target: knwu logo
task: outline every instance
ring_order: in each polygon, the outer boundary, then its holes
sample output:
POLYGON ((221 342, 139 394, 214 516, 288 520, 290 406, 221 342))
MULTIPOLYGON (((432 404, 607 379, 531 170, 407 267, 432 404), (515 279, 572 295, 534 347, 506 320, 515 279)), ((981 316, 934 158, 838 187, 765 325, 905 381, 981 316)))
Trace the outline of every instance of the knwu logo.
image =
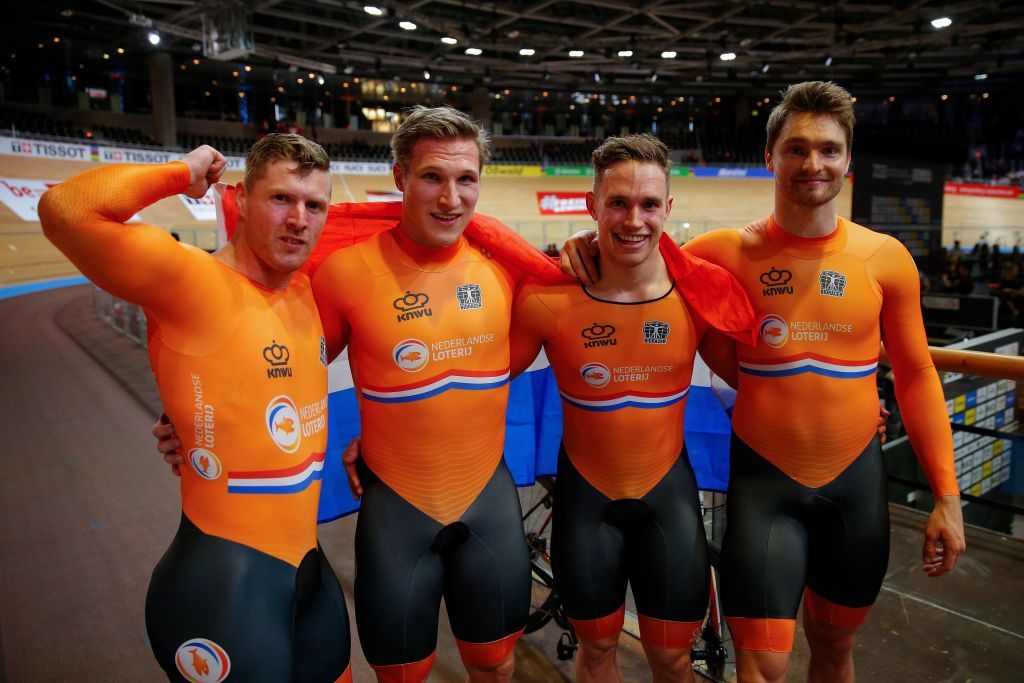
POLYGON ((793 294, 794 289, 789 283, 792 277, 791 271, 783 269, 777 269, 773 266, 770 270, 765 272, 760 275, 760 281, 764 287, 761 294, 766 297, 787 294, 793 294))
POLYGON ((272 379, 277 378, 292 377, 292 370, 288 365, 290 358, 290 353, 287 347, 272 340, 272 344, 263 348, 263 358, 271 367, 267 369, 267 376, 272 379))
POLYGON ((599 324, 595 322, 591 327, 585 328, 581 331, 581 336, 586 340, 583 344, 584 348, 592 348, 602 346, 613 346, 617 345, 617 341, 614 336, 616 329, 613 325, 599 324))
POLYGON ((403 322, 427 316, 432 316, 432 309, 427 307, 429 301, 429 297, 425 292, 415 293, 407 291, 404 295, 397 298, 393 301, 393 307, 400 312, 396 317, 398 322, 403 322))

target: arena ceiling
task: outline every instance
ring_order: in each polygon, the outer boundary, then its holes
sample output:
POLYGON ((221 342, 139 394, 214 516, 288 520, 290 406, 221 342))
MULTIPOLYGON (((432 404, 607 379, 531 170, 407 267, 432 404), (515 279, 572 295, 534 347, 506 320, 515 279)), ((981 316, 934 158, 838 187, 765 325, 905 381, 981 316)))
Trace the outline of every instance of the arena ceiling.
POLYGON ((145 38, 150 30, 161 34, 160 48, 182 55, 214 56, 210 47, 215 30, 221 60, 293 67, 311 72, 422 81, 429 73, 434 82, 610 93, 624 88, 640 93, 688 92, 721 94, 774 91, 793 81, 833 79, 858 92, 924 92, 975 87, 983 73, 986 88, 1019 87, 1024 80, 1024 6, 1018 0, 941 2, 926 0, 904 2, 773 0, 697 2, 600 0, 569 2, 558 0, 483 2, 472 0, 420 0, 403 4, 384 0, 91 0, 79 1, 42 0, 24 4, 12 26, 21 35, 66 35, 83 44, 112 39, 133 41, 148 50, 145 38), (931 22, 943 16, 953 21, 947 28, 934 28, 931 22), (412 22, 414 29, 401 28, 400 22, 412 22))

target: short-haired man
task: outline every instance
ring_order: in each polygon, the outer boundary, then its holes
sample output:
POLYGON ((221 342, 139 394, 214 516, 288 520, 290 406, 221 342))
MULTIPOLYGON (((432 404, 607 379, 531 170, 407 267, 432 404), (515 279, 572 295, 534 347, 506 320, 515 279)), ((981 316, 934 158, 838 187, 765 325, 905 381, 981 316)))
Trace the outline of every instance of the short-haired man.
MULTIPOLYGON (((952 569, 965 546, 961 510, 952 457, 952 441, 940 383, 928 353, 921 315, 917 271, 911 256, 899 242, 838 217, 836 199, 850 163, 854 116, 850 94, 833 83, 808 82, 790 86, 769 119, 765 161, 775 175, 775 205, 773 214, 742 229, 710 232, 686 244, 685 250, 724 266, 743 283, 759 316, 760 340, 755 348, 736 347, 739 383, 734 413, 727 528, 722 557, 723 604, 738 651, 738 673, 742 681, 776 681, 785 678, 798 606, 804 597, 804 625, 811 651, 810 681, 853 681, 853 636, 879 593, 888 560, 889 531, 884 470, 875 429, 878 407, 875 375, 880 341, 884 341, 896 376, 896 391, 911 442, 937 499, 925 531, 924 570, 933 577, 952 569), (786 287, 767 286, 784 278, 786 287)), ((578 242, 567 251, 578 262, 585 251, 578 242)))
POLYGON ((226 160, 211 147, 201 146, 177 162, 153 166, 110 166, 77 175, 49 191, 40 201, 39 214, 46 235, 98 286, 145 309, 149 323, 149 354, 168 416, 181 427, 186 466, 181 468, 182 518, 176 537, 153 573, 146 604, 147 630, 156 658, 171 680, 204 680, 313 681, 350 680, 348 620, 342 591, 316 540, 316 516, 326 438, 324 423, 327 365, 322 331, 308 277, 296 273, 308 257, 324 225, 331 192, 328 157, 319 146, 296 135, 274 134, 261 139, 248 153, 245 180, 236 187, 241 224, 229 243, 213 255, 175 241, 168 232, 146 224, 124 224, 139 209, 179 192, 199 199, 224 171, 226 160))
POLYGON ((360 477, 363 493, 356 534, 356 615, 362 649, 380 681, 425 681, 433 664, 441 596, 471 681, 509 681, 513 670, 513 648, 526 623, 531 587, 529 560, 515 485, 502 457, 509 376, 509 329, 514 280, 503 266, 463 235, 475 211, 483 163, 489 156, 488 136, 475 122, 454 108, 420 108, 403 121, 392 139, 394 181, 403 194, 401 219, 391 228, 326 258, 314 277, 314 288, 332 358, 347 345, 362 423, 360 477))
POLYGON ((591 286, 526 284, 517 295, 513 313, 512 373, 526 369, 543 343, 562 395, 563 439, 554 494, 551 560, 558 593, 580 639, 576 680, 583 682, 622 681, 616 663, 616 650, 623 623, 627 582, 631 585, 639 616, 642 643, 656 682, 692 680, 689 649, 705 615, 709 591, 709 564, 695 477, 683 444, 683 421, 696 348, 715 319, 707 320, 706 292, 716 291, 723 300, 735 291, 737 308, 750 306, 733 278, 721 268, 700 263, 701 272, 677 283, 659 249, 664 224, 670 212, 668 148, 654 136, 610 137, 593 152, 594 185, 586 204, 597 224, 602 276, 591 286))

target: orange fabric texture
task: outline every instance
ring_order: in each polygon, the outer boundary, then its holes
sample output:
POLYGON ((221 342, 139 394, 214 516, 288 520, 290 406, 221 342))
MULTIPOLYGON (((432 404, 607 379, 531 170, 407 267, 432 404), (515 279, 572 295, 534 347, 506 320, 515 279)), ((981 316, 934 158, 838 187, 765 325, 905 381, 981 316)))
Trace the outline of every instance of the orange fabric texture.
POLYGON ((693 316, 675 288, 658 300, 637 304, 622 304, 596 300, 577 284, 542 287, 530 283, 518 292, 513 311, 513 369, 518 371, 531 360, 542 341, 562 396, 563 442, 569 458, 585 480, 610 499, 641 498, 661 480, 678 458, 683 446, 683 422, 696 345, 707 325, 693 316))
POLYGON ((336 683, 353 683, 353 680, 351 670, 351 665, 349 665, 340 677, 336 681, 336 683))
POLYGON ((726 620, 736 648, 747 650, 758 650, 787 653, 792 651, 796 623, 794 619, 748 618, 727 616, 726 620))
POLYGON ((578 636, 585 639, 596 640, 617 637, 624 624, 625 606, 623 605, 614 612, 606 616, 592 619, 569 619, 578 636))
POLYGON ((48 236, 86 276, 113 294, 142 306, 149 320, 149 354, 167 414, 176 426, 185 458, 181 479, 182 511, 205 533, 242 543, 296 566, 316 542, 316 516, 326 439, 326 369, 321 353, 322 330, 307 276, 297 274, 286 290, 272 291, 262 288, 203 251, 176 242, 166 231, 142 223, 123 224, 139 209, 163 197, 185 190, 189 179, 187 166, 177 162, 160 166, 109 166, 83 173, 54 188, 40 204, 40 217, 48 236))
POLYGON ((804 608, 810 612, 813 617, 819 621, 836 626, 846 628, 855 628, 859 626, 865 621, 872 606, 856 607, 848 607, 837 604, 819 595, 809 588, 804 589, 804 608))
POLYGON ((523 630, 514 633, 497 640, 485 643, 478 643, 456 640, 462 661, 467 665, 482 668, 494 667, 505 659, 513 652, 515 645, 523 634, 523 630))
POLYGON ((415 244, 397 227, 329 256, 315 275, 314 288, 332 354, 348 342, 353 378, 358 393, 362 428, 361 457, 384 482, 412 505, 444 525, 459 519, 489 480, 502 455, 509 376, 509 323, 513 287, 506 270, 463 239, 447 249, 429 249, 415 244))
POLYGON ((429 656, 417 662, 405 664, 378 666, 371 665, 377 677, 379 683, 420 683, 427 680, 437 654, 432 652, 429 656))
POLYGON ((646 645, 664 649, 684 649, 689 650, 699 634, 703 621, 684 622, 656 619, 639 613, 638 618, 642 642, 646 645))
POLYGON ((702 235, 686 244, 685 250, 721 265, 741 281, 755 307, 759 337, 756 348, 737 346, 740 384, 732 426, 742 440, 796 481, 813 488, 829 483, 861 453, 876 432, 878 409, 876 374, 880 340, 885 342, 895 372, 897 393, 911 441, 936 496, 958 492, 952 456, 952 438, 941 387, 927 348, 920 308, 918 272, 908 251, 894 239, 841 219, 833 233, 822 238, 799 238, 786 233, 769 217, 739 230, 720 230, 702 235))

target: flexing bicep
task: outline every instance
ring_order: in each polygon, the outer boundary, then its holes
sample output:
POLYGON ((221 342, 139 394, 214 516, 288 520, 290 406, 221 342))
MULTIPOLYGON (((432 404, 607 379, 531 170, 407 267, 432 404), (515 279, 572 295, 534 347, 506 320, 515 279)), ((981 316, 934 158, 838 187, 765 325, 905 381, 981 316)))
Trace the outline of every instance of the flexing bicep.
POLYGON ((125 224, 139 210, 163 198, 184 190, 189 184, 189 169, 182 163, 164 165, 112 166, 96 169, 74 176, 48 191, 39 202, 39 214, 44 233, 90 280, 110 293, 159 313, 173 306, 182 295, 171 285, 186 276, 187 248, 180 244, 165 230, 142 223, 125 224))
POLYGON ((928 350, 920 304, 919 282, 916 265, 903 247, 895 242, 885 246, 873 260, 882 288, 881 328, 882 340, 893 368, 896 396, 913 449, 936 495, 958 494, 953 455, 952 436, 940 381, 928 350))

